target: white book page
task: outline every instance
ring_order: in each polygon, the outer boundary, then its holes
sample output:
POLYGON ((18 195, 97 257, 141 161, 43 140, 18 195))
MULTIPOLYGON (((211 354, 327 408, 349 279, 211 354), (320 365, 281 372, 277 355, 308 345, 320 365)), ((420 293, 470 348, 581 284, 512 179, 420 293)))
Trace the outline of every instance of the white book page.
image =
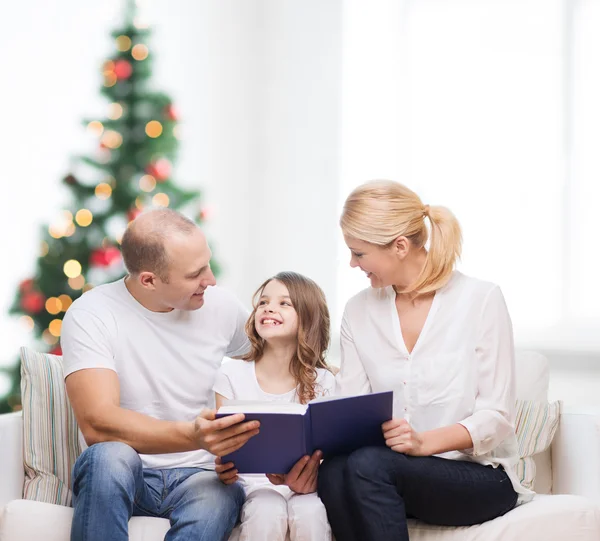
POLYGON ((297 414, 301 415, 305 413, 308 405, 293 403, 262 402, 260 401, 242 401, 230 400, 218 409, 218 413, 222 414, 245 413, 274 413, 297 414))

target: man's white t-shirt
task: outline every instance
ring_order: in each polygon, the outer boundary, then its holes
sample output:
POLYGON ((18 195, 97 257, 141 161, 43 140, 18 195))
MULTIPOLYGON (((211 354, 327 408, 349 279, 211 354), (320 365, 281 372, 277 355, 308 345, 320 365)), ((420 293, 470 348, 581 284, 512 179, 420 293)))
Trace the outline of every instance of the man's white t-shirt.
MULTIPOLYGON (((219 370, 213 388, 214 392, 229 400, 240 400, 291 403, 299 402, 299 398, 295 389, 279 394, 268 393, 261 388, 257 378, 254 361, 233 360, 224 363, 219 370)), ((261 474, 247 474, 239 476, 245 487, 246 493, 267 487, 280 493, 285 497, 291 497, 294 493, 286 486, 282 485, 278 486, 272 485, 266 476, 261 474)), ((315 386, 316 398, 334 395, 336 383, 334 374, 328 370, 318 368, 315 386)))
MULTIPOLYGON (((204 306, 194 311, 175 310, 163 313, 149 311, 131 295, 122 280, 94 288, 75 301, 67 312, 63 321, 61 342, 65 376, 82 369, 101 368, 113 370, 118 374, 120 389, 120 406, 161 420, 192 421, 204 407, 214 407, 214 396, 212 389, 215 377, 224 357, 241 355, 248 350, 249 344, 244 328, 249 313, 232 294, 218 287, 211 287, 206 290, 204 306)), ((214 457, 205 450, 165 454, 141 455, 144 467, 165 469, 180 467, 214 468, 214 457)), ((81 433, 82 448, 86 447, 81 433)))

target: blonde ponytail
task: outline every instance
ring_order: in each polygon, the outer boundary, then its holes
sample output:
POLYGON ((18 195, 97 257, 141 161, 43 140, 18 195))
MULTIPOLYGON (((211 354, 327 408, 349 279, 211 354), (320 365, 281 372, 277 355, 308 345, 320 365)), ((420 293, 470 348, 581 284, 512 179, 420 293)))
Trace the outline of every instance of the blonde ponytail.
POLYGON ((457 259, 461 256, 462 238, 460 226, 455 216, 446 207, 424 205, 418 195, 400 183, 389 181, 372 181, 357 187, 348 197, 345 202, 340 222, 343 233, 355 239, 381 246, 388 246, 400 236, 406 236, 415 248, 424 247, 429 237, 426 220, 430 219, 431 239, 425 264, 419 278, 403 292, 411 292, 417 295, 435 291, 445 285, 449 280, 457 259))

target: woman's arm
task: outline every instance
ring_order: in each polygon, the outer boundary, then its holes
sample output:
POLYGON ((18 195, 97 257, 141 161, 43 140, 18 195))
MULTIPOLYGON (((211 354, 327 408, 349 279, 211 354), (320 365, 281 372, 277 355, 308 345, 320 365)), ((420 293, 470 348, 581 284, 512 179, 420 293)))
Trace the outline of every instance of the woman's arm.
POLYGON ((336 394, 344 396, 348 396, 366 394, 371 392, 371 386, 367 374, 361 361, 353 339, 350 323, 350 317, 347 311, 345 311, 342 321, 340 334, 341 356, 340 370, 336 376, 336 394))
POLYGON ((471 449, 473 444, 469 431, 460 423, 420 433, 415 431, 405 419, 392 419, 382 425, 387 446, 395 451, 414 456, 429 456, 455 450, 471 449))
POLYGON ((477 395, 473 413, 459 423, 470 432, 473 444, 470 448, 459 450, 476 456, 488 453, 495 448, 514 431, 515 377, 515 357, 512 325, 504 299, 499 287, 495 286, 488 294, 484 304, 480 321, 478 343, 476 348, 477 362, 477 395))

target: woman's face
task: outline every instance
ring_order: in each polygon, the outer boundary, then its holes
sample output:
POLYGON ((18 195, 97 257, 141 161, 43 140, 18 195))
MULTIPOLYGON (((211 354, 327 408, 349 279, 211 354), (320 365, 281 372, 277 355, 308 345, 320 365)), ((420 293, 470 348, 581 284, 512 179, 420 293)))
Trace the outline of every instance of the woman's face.
POLYGON ((350 266, 353 268, 359 267, 366 275, 370 280, 372 288, 381 288, 395 284, 399 273, 400 259, 397 248, 393 245, 389 247, 383 247, 363 241, 344 235, 344 239, 351 253, 350 266))

